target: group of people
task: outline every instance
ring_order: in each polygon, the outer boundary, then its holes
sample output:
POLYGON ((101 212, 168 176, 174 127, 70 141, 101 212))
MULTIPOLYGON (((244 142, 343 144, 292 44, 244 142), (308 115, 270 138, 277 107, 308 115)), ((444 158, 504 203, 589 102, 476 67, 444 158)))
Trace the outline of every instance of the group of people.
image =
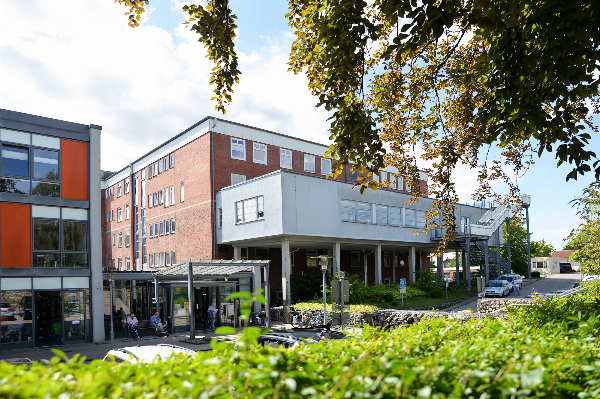
MULTIPOLYGON (((139 322, 132 311, 126 321, 126 323, 131 335, 135 340, 143 338, 142 337, 139 327, 139 322)), ((155 328, 159 328, 162 333, 163 327, 164 329, 160 315, 158 311, 150 318, 150 326, 155 328)))

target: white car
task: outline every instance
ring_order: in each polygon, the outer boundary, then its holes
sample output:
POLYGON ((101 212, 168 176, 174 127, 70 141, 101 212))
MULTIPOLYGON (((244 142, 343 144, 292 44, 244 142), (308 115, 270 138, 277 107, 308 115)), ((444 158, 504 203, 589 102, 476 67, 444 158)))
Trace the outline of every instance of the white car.
POLYGON ((137 346, 127 347, 110 350, 103 359, 105 361, 126 362, 135 363, 139 362, 146 363, 151 363, 159 359, 164 360, 175 354, 183 353, 189 356, 193 356, 196 352, 193 350, 169 344, 157 344, 159 345, 137 346), (114 360, 110 357, 114 357, 114 360))
POLYGON ((522 282, 521 277, 520 275, 514 274, 503 274, 505 275, 501 275, 497 280, 504 280, 508 281, 509 285, 509 291, 512 292, 513 290, 513 282, 516 280, 522 282))
POLYGON ((505 295, 509 295, 510 291, 509 286, 509 282, 505 280, 492 280, 485 284, 484 293, 484 297, 495 296, 504 297, 505 295))

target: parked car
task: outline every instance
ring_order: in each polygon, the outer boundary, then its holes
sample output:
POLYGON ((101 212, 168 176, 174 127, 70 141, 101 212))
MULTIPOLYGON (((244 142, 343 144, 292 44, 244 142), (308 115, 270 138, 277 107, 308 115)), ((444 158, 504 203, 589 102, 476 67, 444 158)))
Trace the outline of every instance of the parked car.
MULTIPOLYGON (((583 283, 591 281, 595 281, 600 279, 600 276, 596 275, 589 275, 582 279, 581 283, 583 283)), ((573 286, 573 288, 576 288, 580 286, 580 282, 576 282, 573 286)))
POLYGON ((508 282, 509 290, 509 292, 513 292, 513 280, 517 279, 516 275, 509 274, 505 274, 498 277, 497 281, 498 280, 503 280, 508 282))
POLYGON ((509 282, 506 280, 502 280, 492 280, 485 284, 483 296, 486 297, 491 296, 495 296, 504 297, 505 295, 509 295, 510 291, 509 286, 509 282))
POLYGON ((574 272, 570 263, 560 263, 559 268, 560 266, 560 273, 569 273, 574 272))
POLYGON ((169 344, 159 344, 157 345, 139 346, 127 347, 110 350, 103 359, 105 361, 124 362, 135 363, 139 362, 146 363, 151 363, 159 359, 165 360, 174 354, 178 354, 182 353, 192 357, 196 352, 193 350, 169 344))

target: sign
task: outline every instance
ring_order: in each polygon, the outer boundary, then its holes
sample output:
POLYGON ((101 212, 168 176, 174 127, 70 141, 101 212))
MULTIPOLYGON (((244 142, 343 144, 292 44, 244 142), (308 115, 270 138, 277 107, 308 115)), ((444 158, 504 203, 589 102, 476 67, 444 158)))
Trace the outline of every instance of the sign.
MULTIPOLYGON (((339 311, 341 310, 341 306, 339 305, 333 305, 333 310, 335 311, 339 311)), ((343 311, 348 312, 350 311, 350 306, 348 305, 344 305, 343 307, 343 311)))
POLYGON ((401 279, 400 280, 400 292, 402 293, 406 293, 406 280, 407 279, 403 278, 401 279))
POLYGON ((335 302, 342 303, 341 293, 343 293, 343 302, 349 302, 349 280, 332 280, 331 284, 332 289, 331 293, 332 299, 335 302))
POLYGON ((184 308, 185 310, 189 310, 189 302, 184 302, 184 308))
MULTIPOLYGON (((338 314, 337 313, 333 314, 332 323, 332 325, 341 325, 342 319, 342 314, 338 314)), ((343 316, 343 324, 347 324, 349 320, 350 316, 350 314, 348 313, 344 313, 343 316)))

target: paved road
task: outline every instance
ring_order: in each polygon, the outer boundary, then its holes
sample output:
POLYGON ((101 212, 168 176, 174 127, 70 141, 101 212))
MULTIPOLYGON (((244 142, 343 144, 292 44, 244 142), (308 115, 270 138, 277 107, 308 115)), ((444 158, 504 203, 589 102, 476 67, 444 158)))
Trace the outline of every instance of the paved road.
MULTIPOLYGON (((521 293, 520 297, 523 297, 532 294, 534 291, 538 293, 549 293, 554 291, 572 288, 574 283, 580 281, 580 273, 570 273, 568 274, 554 274, 541 279, 530 281, 524 280, 524 285, 521 289, 521 293)), ((450 311, 476 310, 477 306, 477 298, 470 302, 462 305, 460 307, 448 309, 450 311)), ((514 298, 514 293, 509 296, 514 298)))

